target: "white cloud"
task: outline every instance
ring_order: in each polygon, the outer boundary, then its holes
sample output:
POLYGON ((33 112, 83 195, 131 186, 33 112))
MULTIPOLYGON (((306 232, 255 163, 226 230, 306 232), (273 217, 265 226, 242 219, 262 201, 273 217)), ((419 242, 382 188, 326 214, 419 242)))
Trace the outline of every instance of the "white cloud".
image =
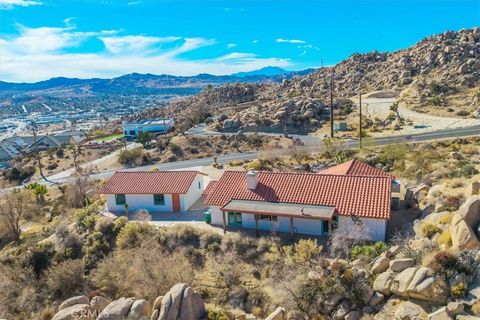
POLYGON ((100 37, 108 51, 115 54, 124 54, 139 53, 148 54, 152 48, 152 46, 157 45, 161 43, 165 43, 177 41, 181 39, 180 37, 155 37, 139 35, 134 36, 131 35, 127 36, 100 37))
POLYGON ((300 44, 305 44, 306 42, 307 41, 296 39, 291 39, 277 38, 275 41, 278 43, 283 43, 300 44))
POLYGON ((237 46, 238 45, 234 43, 231 43, 227 44, 228 49, 229 48, 233 48, 237 46))
POLYGON ((10 35, 0 39, 2 47, 2 67, 1 80, 16 82, 33 82, 59 76, 86 78, 97 77, 108 78, 133 72, 163 74, 185 75, 195 75, 201 73, 207 73, 219 75, 257 69, 268 66, 289 67, 290 60, 271 57, 263 58, 251 53, 245 53, 235 52, 215 57, 199 59, 188 59, 180 55, 203 47, 215 45, 216 40, 198 37, 194 38, 185 37, 156 37, 145 35, 120 35, 121 31, 82 32, 71 26, 65 27, 50 27, 30 28, 18 25, 19 35, 10 35), (93 52, 85 52, 84 42, 91 39, 101 41, 105 44, 105 49, 93 52))
POLYGON ((257 40, 253 40, 252 43, 255 44, 259 43, 261 41, 257 40))
POLYGON ((11 9, 16 6, 25 7, 31 6, 42 5, 43 3, 39 1, 29 0, 0 0, 0 9, 11 9))

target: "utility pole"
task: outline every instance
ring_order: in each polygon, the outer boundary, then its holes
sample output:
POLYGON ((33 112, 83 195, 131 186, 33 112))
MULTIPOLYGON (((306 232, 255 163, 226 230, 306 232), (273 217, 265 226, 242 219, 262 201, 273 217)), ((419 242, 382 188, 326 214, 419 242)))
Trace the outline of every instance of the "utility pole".
POLYGON ((330 137, 333 138, 334 138, 334 122, 333 97, 333 93, 334 87, 333 89, 334 77, 334 70, 332 67, 332 70, 330 82, 330 137))
POLYGON ((360 88, 359 95, 359 144, 360 150, 363 146, 363 142, 362 127, 362 93, 360 88))

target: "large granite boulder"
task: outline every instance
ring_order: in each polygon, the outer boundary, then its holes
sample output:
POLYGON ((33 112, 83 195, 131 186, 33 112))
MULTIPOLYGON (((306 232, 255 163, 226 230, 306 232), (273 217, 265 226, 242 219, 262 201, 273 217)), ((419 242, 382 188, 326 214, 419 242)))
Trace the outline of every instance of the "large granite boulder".
POLYGON ((193 289, 186 284, 180 283, 171 288, 169 292, 163 297, 158 320, 198 320, 203 318, 205 314, 205 305, 200 295, 194 292, 193 289))
POLYGON ((404 270, 395 277, 390 288, 392 293, 394 293, 401 297, 412 298, 427 301, 436 304, 445 304, 448 296, 448 287, 444 279, 439 276, 433 275, 430 269, 425 267, 416 268, 415 266, 404 270))
POLYGON ((387 257, 381 256, 374 260, 370 270, 373 274, 378 274, 386 271, 389 267, 390 261, 387 257))
POLYGON ((459 209, 459 213, 465 220, 468 225, 473 228, 477 227, 480 223, 480 195, 476 196, 473 196, 468 199, 459 209))
POLYGON ((399 304, 394 314, 394 319, 403 320, 411 320, 424 319, 427 317, 427 313, 424 311, 422 307, 410 301, 404 301, 399 304))
POLYGON ((390 262, 390 270, 394 272, 400 272, 414 265, 414 260, 409 258, 403 258, 405 259, 400 259, 394 260, 390 262))
POLYGON ((87 296, 81 295, 82 296, 78 296, 72 297, 64 301, 58 308, 59 311, 78 304, 89 304, 89 300, 87 296))
POLYGON ((381 293, 387 296, 389 296, 391 292, 390 288, 392 284, 393 277, 393 273, 388 271, 386 271, 377 276, 373 284, 373 290, 381 293))
MULTIPOLYGON (((459 212, 454 215, 451 222, 449 230, 450 230, 452 241, 452 247, 456 250, 469 250, 473 249, 480 248, 480 242, 476 235, 474 230, 468 223, 464 216, 459 212)), ((469 217, 470 221, 473 218, 469 217)))
POLYGON ((130 320, 136 320, 145 319, 145 320, 149 319, 152 312, 152 305, 147 301, 142 299, 140 300, 136 300, 132 305, 128 314, 127 319, 130 320))
POLYGON ((97 320, 123 320, 127 319, 128 314, 134 302, 134 300, 130 298, 123 298, 113 301, 98 315, 97 320))
POLYGON ((90 301, 90 303, 91 309, 99 314, 102 310, 106 308, 111 302, 110 300, 105 298, 101 296, 94 296, 90 301))
POLYGON ((58 312, 55 315, 52 319, 53 320, 91 320, 95 319, 92 311, 90 305, 86 304, 75 304, 77 305, 70 306, 63 309, 58 312))
POLYGON ((278 307, 275 311, 270 314, 265 320, 285 320, 286 312, 284 308, 280 307, 278 307))

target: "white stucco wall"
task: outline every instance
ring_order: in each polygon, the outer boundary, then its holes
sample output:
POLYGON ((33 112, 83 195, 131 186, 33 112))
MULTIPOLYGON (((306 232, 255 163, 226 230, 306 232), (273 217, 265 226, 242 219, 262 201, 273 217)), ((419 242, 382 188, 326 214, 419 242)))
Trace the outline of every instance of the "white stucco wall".
MULTIPOLYGON (((387 225, 387 220, 383 219, 361 218, 360 219, 365 230, 368 234, 368 238, 373 241, 385 241, 387 225)), ((338 221, 339 225, 352 224, 354 223, 350 216, 340 216, 338 221)))
MULTIPOLYGON (((145 209, 151 212, 169 212, 173 211, 172 200, 172 196, 168 194, 164 194, 165 200, 165 205, 161 206, 154 205, 153 195, 127 194, 126 197, 126 202, 128 205, 129 212, 134 212, 140 209, 145 209)), ((106 195, 107 203, 107 207, 110 212, 117 213, 125 213, 125 207, 122 205, 116 205, 115 199, 115 195, 111 194, 106 195)))
POLYGON ((183 212, 191 208, 194 203, 201 197, 206 185, 210 182, 210 178, 208 176, 204 176, 199 174, 198 173, 188 191, 185 195, 181 195, 181 207, 183 212))

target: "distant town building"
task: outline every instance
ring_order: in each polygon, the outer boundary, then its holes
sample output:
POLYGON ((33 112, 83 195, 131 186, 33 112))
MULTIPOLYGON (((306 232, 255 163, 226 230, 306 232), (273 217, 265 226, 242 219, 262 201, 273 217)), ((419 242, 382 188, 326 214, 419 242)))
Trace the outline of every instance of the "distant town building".
POLYGON ((143 132, 160 133, 165 133, 171 130, 174 126, 174 118, 164 118, 162 119, 150 120, 145 120, 137 122, 131 122, 123 121, 123 130, 124 134, 127 139, 132 139, 137 137, 139 133, 143 132))

